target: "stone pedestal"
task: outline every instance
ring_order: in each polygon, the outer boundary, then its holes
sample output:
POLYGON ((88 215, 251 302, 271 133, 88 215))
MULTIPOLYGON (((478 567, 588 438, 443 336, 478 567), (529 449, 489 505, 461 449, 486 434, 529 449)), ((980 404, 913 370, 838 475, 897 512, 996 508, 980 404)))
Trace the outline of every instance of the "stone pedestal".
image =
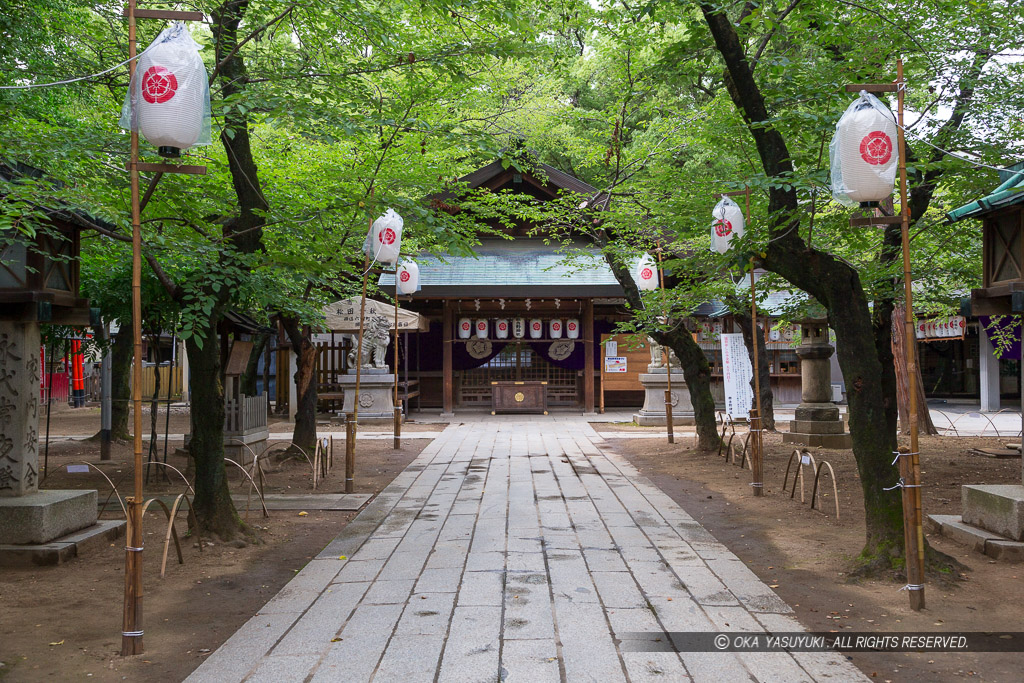
MULTIPOLYGON (((645 390, 645 399, 643 408, 634 415, 634 421, 640 426, 662 426, 667 424, 665 405, 665 392, 668 387, 668 375, 662 367, 660 372, 651 372, 639 375, 639 379, 645 390)), ((690 399, 688 388, 682 373, 674 371, 671 376, 672 390, 673 424, 684 425, 695 425, 693 406, 690 399)))
POLYGON ((1013 541, 1024 541, 1024 485, 963 485, 962 490, 962 519, 964 523, 987 530, 1013 541))
POLYGON ((852 441, 840 417, 839 408, 831 402, 831 375, 830 358, 834 351, 828 340, 828 328, 824 319, 802 322, 802 340, 796 352, 801 361, 801 403, 795 411, 795 419, 790 424, 790 432, 783 434, 783 442, 814 447, 845 449, 852 448, 852 441))
MULTIPOLYGON (((358 420, 361 422, 372 419, 384 419, 393 420, 394 412, 393 393, 394 389, 395 375, 384 370, 362 368, 360 382, 358 420)), ((339 383, 344 390, 344 400, 343 413, 352 413, 354 408, 356 376, 354 373, 340 376, 339 383)))
POLYGON ((45 544, 63 535, 96 524, 96 491, 38 491, 38 419, 40 403, 40 336, 38 324, 0 320, 0 544, 45 544))

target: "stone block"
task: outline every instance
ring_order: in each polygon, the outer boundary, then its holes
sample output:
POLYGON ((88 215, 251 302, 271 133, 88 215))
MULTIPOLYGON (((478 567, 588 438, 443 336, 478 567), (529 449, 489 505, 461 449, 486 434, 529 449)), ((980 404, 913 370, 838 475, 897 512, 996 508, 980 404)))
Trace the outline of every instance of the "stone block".
POLYGON ((839 421, 839 407, 830 403, 802 403, 795 410, 795 418, 799 421, 839 421))
POLYGON ((73 532, 94 525, 97 519, 97 490, 43 490, 17 497, 0 497, 0 544, 43 544, 73 532))
POLYGON ((962 489, 962 516, 965 523, 976 526, 1014 541, 1024 541, 1024 485, 964 485, 962 489))
POLYGON ((44 566, 58 565, 71 560, 99 546, 103 546, 124 534, 126 523, 122 520, 102 520, 93 525, 48 543, 35 545, 0 545, 0 567, 5 566, 13 567, 44 566))
POLYGON ((1012 562, 1020 562, 1024 561, 1024 542, 1011 541, 1005 540, 991 540, 986 545, 985 553, 994 559, 1012 562))
POLYGON ((833 420, 829 421, 821 420, 794 420, 790 422, 790 432, 812 434, 843 434, 845 431, 845 424, 840 420, 833 420))
POLYGON ((852 448, 852 438, 850 434, 816 434, 796 433, 790 432, 783 434, 783 443, 787 444, 802 445, 810 447, 819 447, 831 449, 848 449, 852 448))

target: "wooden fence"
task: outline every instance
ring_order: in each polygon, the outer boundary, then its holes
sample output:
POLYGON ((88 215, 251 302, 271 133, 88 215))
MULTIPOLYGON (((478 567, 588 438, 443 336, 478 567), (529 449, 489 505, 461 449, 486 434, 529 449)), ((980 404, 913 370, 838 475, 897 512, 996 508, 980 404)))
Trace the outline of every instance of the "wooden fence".
POLYGON ((241 396, 237 399, 230 399, 225 402, 225 433, 233 435, 250 433, 256 430, 266 428, 268 423, 267 416, 267 408, 268 394, 264 392, 258 396, 241 396))
POLYGON ((171 389, 171 398, 180 400, 182 393, 182 367, 178 365, 172 369, 169 365, 163 365, 158 368, 154 366, 143 366, 141 390, 143 400, 151 400, 154 392, 157 369, 160 375, 160 382, 159 399, 167 399, 169 382, 173 382, 171 389))

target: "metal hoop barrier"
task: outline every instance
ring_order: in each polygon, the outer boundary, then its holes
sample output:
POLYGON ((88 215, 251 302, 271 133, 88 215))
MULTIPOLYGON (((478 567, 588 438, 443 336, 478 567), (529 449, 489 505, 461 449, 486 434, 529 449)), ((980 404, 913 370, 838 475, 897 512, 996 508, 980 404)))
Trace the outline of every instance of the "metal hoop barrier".
POLYGON ((823 467, 827 467, 832 479, 836 519, 840 518, 838 495, 835 473, 829 462, 823 460, 817 466, 815 474, 814 483, 812 489, 811 509, 815 509, 816 494, 818 490, 819 480, 823 467))
POLYGON ((816 467, 814 457, 807 449, 794 449, 790 456, 785 474, 783 488, 783 492, 787 491, 788 479, 794 457, 798 457, 797 466, 794 476, 791 493, 791 499, 795 498, 796 484, 799 479, 801 496, 800 503, 805 502, 803 468, 804 464, 808 464, 814 473, 816 467), (809 463, 804 463, 803 458, 805 454, 809 459, 809 463))
MULTIPOLYGON (((184 560, 178 535, 174 523, 179 503, 186 494, 180 494, 176 497, 173 507, 173 512, 161 498, 152 498, 144 502, 141 514, 143 519, 149 506, 155 502, 163 509, 168 520, 168 526, 164 540, 160 574, 161 579, 165 577, 167 559, 169 548, 169 541, 173 537, 179 564, 183 564, 184 560)), ((199 538, 200 550, 202 549, 202 541, 198 534, 198 525, 197 528, 197 538, 199 538)))
POLYGON ((111 486, 111 490, 100 509, 98 514, 103 514, 111 496, 116 495, 119 503, 125 516, 126 522, 128 519, 127 509, 123 499, 118 492, 116 486, 108 476, 100 469, 93 464, 85 461, 78 461, 82 464, 84 464, 94 469, 104 477, 111 486))
MULTIPOLYGON (((993 415, 997 416, 1004 412, 1015 412, 1017 411, 1012 411, 1008 408, 1002 408, 993 415)), ((1022 431, 1018 429, 1016 435, 1012 438, 1020 438, 1022 435, 1022 431)), ((998 430, 997 435, 998 437, 998 430)))
POLYGON ((285 444, 298 450, 307 461, 307 462, 311 468, 313 479, 313 487, 315 490, 317 481, 316 468, 313 461, 301 446, 298 445, 291 441, 278 440, 280 441, 268 441, 267 447, 263 450, 262 455, 265 455, 279 446, 285 444))
MULTIPOLYGON (((229 458, 224 458, 225 462, 229 462, 239 468, 242 472, 250 481, 255 488, 256 485, 253 479, 243 466, 229 458)), ((256 490, 259 497, 265 518, 269 517, 269 513, 265 503, 264 497, 257 487, 256 490)), ((248 519, 249 508, 247 504, 246 515, 246 522, 248 519)))

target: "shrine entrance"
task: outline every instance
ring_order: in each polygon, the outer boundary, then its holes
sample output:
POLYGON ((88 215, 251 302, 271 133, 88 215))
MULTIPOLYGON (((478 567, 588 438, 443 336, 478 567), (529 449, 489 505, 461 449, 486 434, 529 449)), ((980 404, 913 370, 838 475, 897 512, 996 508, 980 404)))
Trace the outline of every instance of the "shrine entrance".
MULTIPOLYGON (((561 367, 550 361, 530 343, 525 341, 506 344, 499 352, 482 365, 456 373, 456 382, 457 407, 462 408, 478 407, 490 409, 492 402, 492 381, 508 381, 547 382, 547 405, 554 407, 582 407, 582 370, 561 367)), ((572 342, 561 342, 565 349, 571 349, 572 342)), ((555 349, 556 356, 566 351, 555 349)))

